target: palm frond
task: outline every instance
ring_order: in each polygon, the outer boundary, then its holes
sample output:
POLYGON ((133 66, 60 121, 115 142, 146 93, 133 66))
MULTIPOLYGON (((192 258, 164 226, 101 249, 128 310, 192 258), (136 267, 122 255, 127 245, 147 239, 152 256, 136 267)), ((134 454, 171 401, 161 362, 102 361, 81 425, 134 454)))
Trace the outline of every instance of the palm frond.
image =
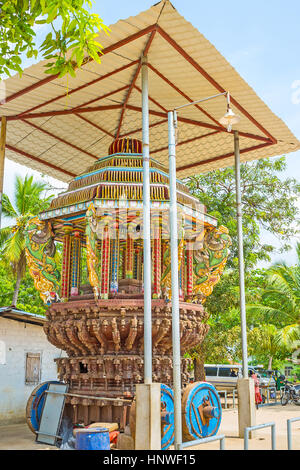
POLYGON ((276 318, 284 319, 287 321, 291 321, 293 322, 295 320, 294 315, 295 315, 294 311, 290 312, 289 310, 285 309, 280 305, 280 308, 273 307, 268 305, 258 304, 247 304, 246 309, 248 314, 249 313, 253 313, 263 317, 263 316, 271 318, 276 318))
POLYGON ((4 245, 7 240, 11 237, 13 232, 12 231, 12 227, 8 226, 9 227, 4 227, 0 229, 0 250, 4 248, 4 245))
POLYGON ((6 194, 3 194, 2 197, 2 212, 4 216, 9 218, 13 218, 13 219, 18 217, 18 214, 12 204, 9 198, 6 194))
POLYGON ((16 177, 14 199, 15 197, 15 204, 20 214, 23 215, 29 212, 35 214, 40 211, 42 193, 46 190, 47 186, 44 182, 39 181, 35 182, 33 180, 33 176, 26 175, 24 179, 19 176, 16 177))
POLYGON ((12 236, 7 239, 4 245, 4 247, 2 251, 2 255, 6 257, 9 262, 14 264, 18 262, 20 259, 25 249, 25 242, 24 238, 18 229, 12 236))

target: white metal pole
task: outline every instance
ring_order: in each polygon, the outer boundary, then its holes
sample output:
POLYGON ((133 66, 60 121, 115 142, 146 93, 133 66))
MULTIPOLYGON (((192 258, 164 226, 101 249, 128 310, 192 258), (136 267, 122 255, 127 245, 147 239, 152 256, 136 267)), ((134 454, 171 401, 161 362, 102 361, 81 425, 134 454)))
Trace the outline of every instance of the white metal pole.
POLYGON ((150 211, 150 182, 149 159, 149 115, 148 92, 148 73, 147 58, 143 56, 142 61, 141 75, 142 77, 142 133, 143 155, 143 237, 144 281, 144 384, 152 383, 152 331, 151 290, 152 286, 151 279, 151 240, 150 211))
POLYGON ((178 261, 177 205, 176 184, 176 149, 174 119, 174 112, 170 111, 168 114, 169 163, 170 206, 170 236, 171 258, 171 277, 172 299, 172 336, 173 358, 173 378, 174 400, 174 408, 175 440, 174 442, 175 450, 182 450, 182 432, 181 399, 181 366, 180 343, 180 322, 179 299, 179 284, 178 261))
POLYGON ((5 154, 6 136, 6 128, 7 124, 6 117, 3 116, 1 119, 1 126, 0 147, 0 229, 2 225, 2 211, 3 193, 4 171, 5 154))
POLYGON ((240 160, 239 137, 238 131, 234 131, 234 136, 235 167, 236 192, 237 220, 238 238, 238 252, 239 274, 240 302, 240 315, 241 323, 242 345, 243 378, 248 378, 248 364, 247 341, 246 318, 245 286, 244 273, 244 265, 243 242, 242 219, 241 187, 240 180, 240 160))

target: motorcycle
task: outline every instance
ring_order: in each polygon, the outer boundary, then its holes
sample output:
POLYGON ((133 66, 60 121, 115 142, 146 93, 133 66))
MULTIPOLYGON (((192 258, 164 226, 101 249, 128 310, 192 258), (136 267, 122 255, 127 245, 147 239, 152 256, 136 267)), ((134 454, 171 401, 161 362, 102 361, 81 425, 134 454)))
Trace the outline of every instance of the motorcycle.
POLYGON ((293 403, 296 405, 300 406, 300 390, 296 389, 296 387, 291 383, 285 380, 285 384, 282 392, 281 401, 282 406, 284 406, 288 404, 289 403, 293 403))

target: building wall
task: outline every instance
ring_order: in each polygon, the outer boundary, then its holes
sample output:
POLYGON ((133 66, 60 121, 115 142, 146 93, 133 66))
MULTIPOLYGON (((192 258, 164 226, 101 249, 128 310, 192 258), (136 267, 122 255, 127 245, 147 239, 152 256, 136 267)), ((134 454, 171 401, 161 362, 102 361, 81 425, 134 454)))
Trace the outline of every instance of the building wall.
POLYGON ((25 421, 25 412, 27 401, 32 391, 38 384, 25 384, 26 353, 40 353, 40 382, 51 380, 57 380, 56 364, 53 360, 58 357, 65 356, 65 352, 56 348, 48 342, 42 327, 0 317, 0 424, 15 423, 25 421))

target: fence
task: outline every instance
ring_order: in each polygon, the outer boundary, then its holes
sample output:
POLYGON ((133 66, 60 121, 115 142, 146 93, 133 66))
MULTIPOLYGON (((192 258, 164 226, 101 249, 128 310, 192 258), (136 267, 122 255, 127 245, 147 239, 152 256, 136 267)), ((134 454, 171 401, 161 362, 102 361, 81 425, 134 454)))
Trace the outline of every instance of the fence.
MULTIPOLYGON (((276 450, 276 429, 275 422, 267 423, 245 428, 244 433, 244 450, 249 450, 249 436, 250 432, 261 429, 269 427, 271 428, 271 440, 272 450, 276 450)), ((225 435, 221 435, 213 436, 193 441, 186 442, 182 443, 182 449, 193 446, 212 442, 216 441, 220 441, 220 450, 225 450, 225 435)), ((287 420, 287 434, 288 450, 292 450, 292 422, 300 421, 300 417, 296 418, 292 418, 287 420)))
POLYGON ((271 427, 272 450, 276 450, 276 442, 275 423, 273 422, 269 423, 268 423, 245 428, 244 433, 244 450, 249 450, 249 433, 256 430, 268 427, 271 427))
MULTIPOLYGON (((264 391, 265 393, 266 391, 265 403, 264 403, 259 406, 270 406, 278 404, 279 402, 277 398, 277 394, 276 389, 275 387, 263 387, 265 388, 260 388, 260 392, 262 396, 265 395, 264 391)), ((230 395, 232 393, 232 407, 234 408, 236 407, 236 403, 238 398, 237 389, 233 389, 232 392, 228 392, 224 391, 218 391, 219 395, 221 393, 225 393, 225 408, 228 408, 228 398, 230 395)))
POLYGON ((225 450, 225 435, 215 435, 217 436, 213 436, 196 440, 182 443, 182 449, 184 448, 202 444, 216 441, 220 440, 220 450, 225 450))
POLYGON ((288 446, 288 450, 292 450, 292 433, 291 426, 292 422, 300 421, 300 417, 298 418, 292 418, 287 420, 287 436, 288 446))
POLYGON ((277 398, 277 394, 276 387, 272 386, 268 386, 270 387, 260 387, 260 392, 262 396, 266 395, 264 393, 265 391, 267 396, 266 398, 266 402, 263 403, 259 406, 275 405, 278 403, 277 398), (273 400, 273 403, 270 402, 270 399, 273 400))

